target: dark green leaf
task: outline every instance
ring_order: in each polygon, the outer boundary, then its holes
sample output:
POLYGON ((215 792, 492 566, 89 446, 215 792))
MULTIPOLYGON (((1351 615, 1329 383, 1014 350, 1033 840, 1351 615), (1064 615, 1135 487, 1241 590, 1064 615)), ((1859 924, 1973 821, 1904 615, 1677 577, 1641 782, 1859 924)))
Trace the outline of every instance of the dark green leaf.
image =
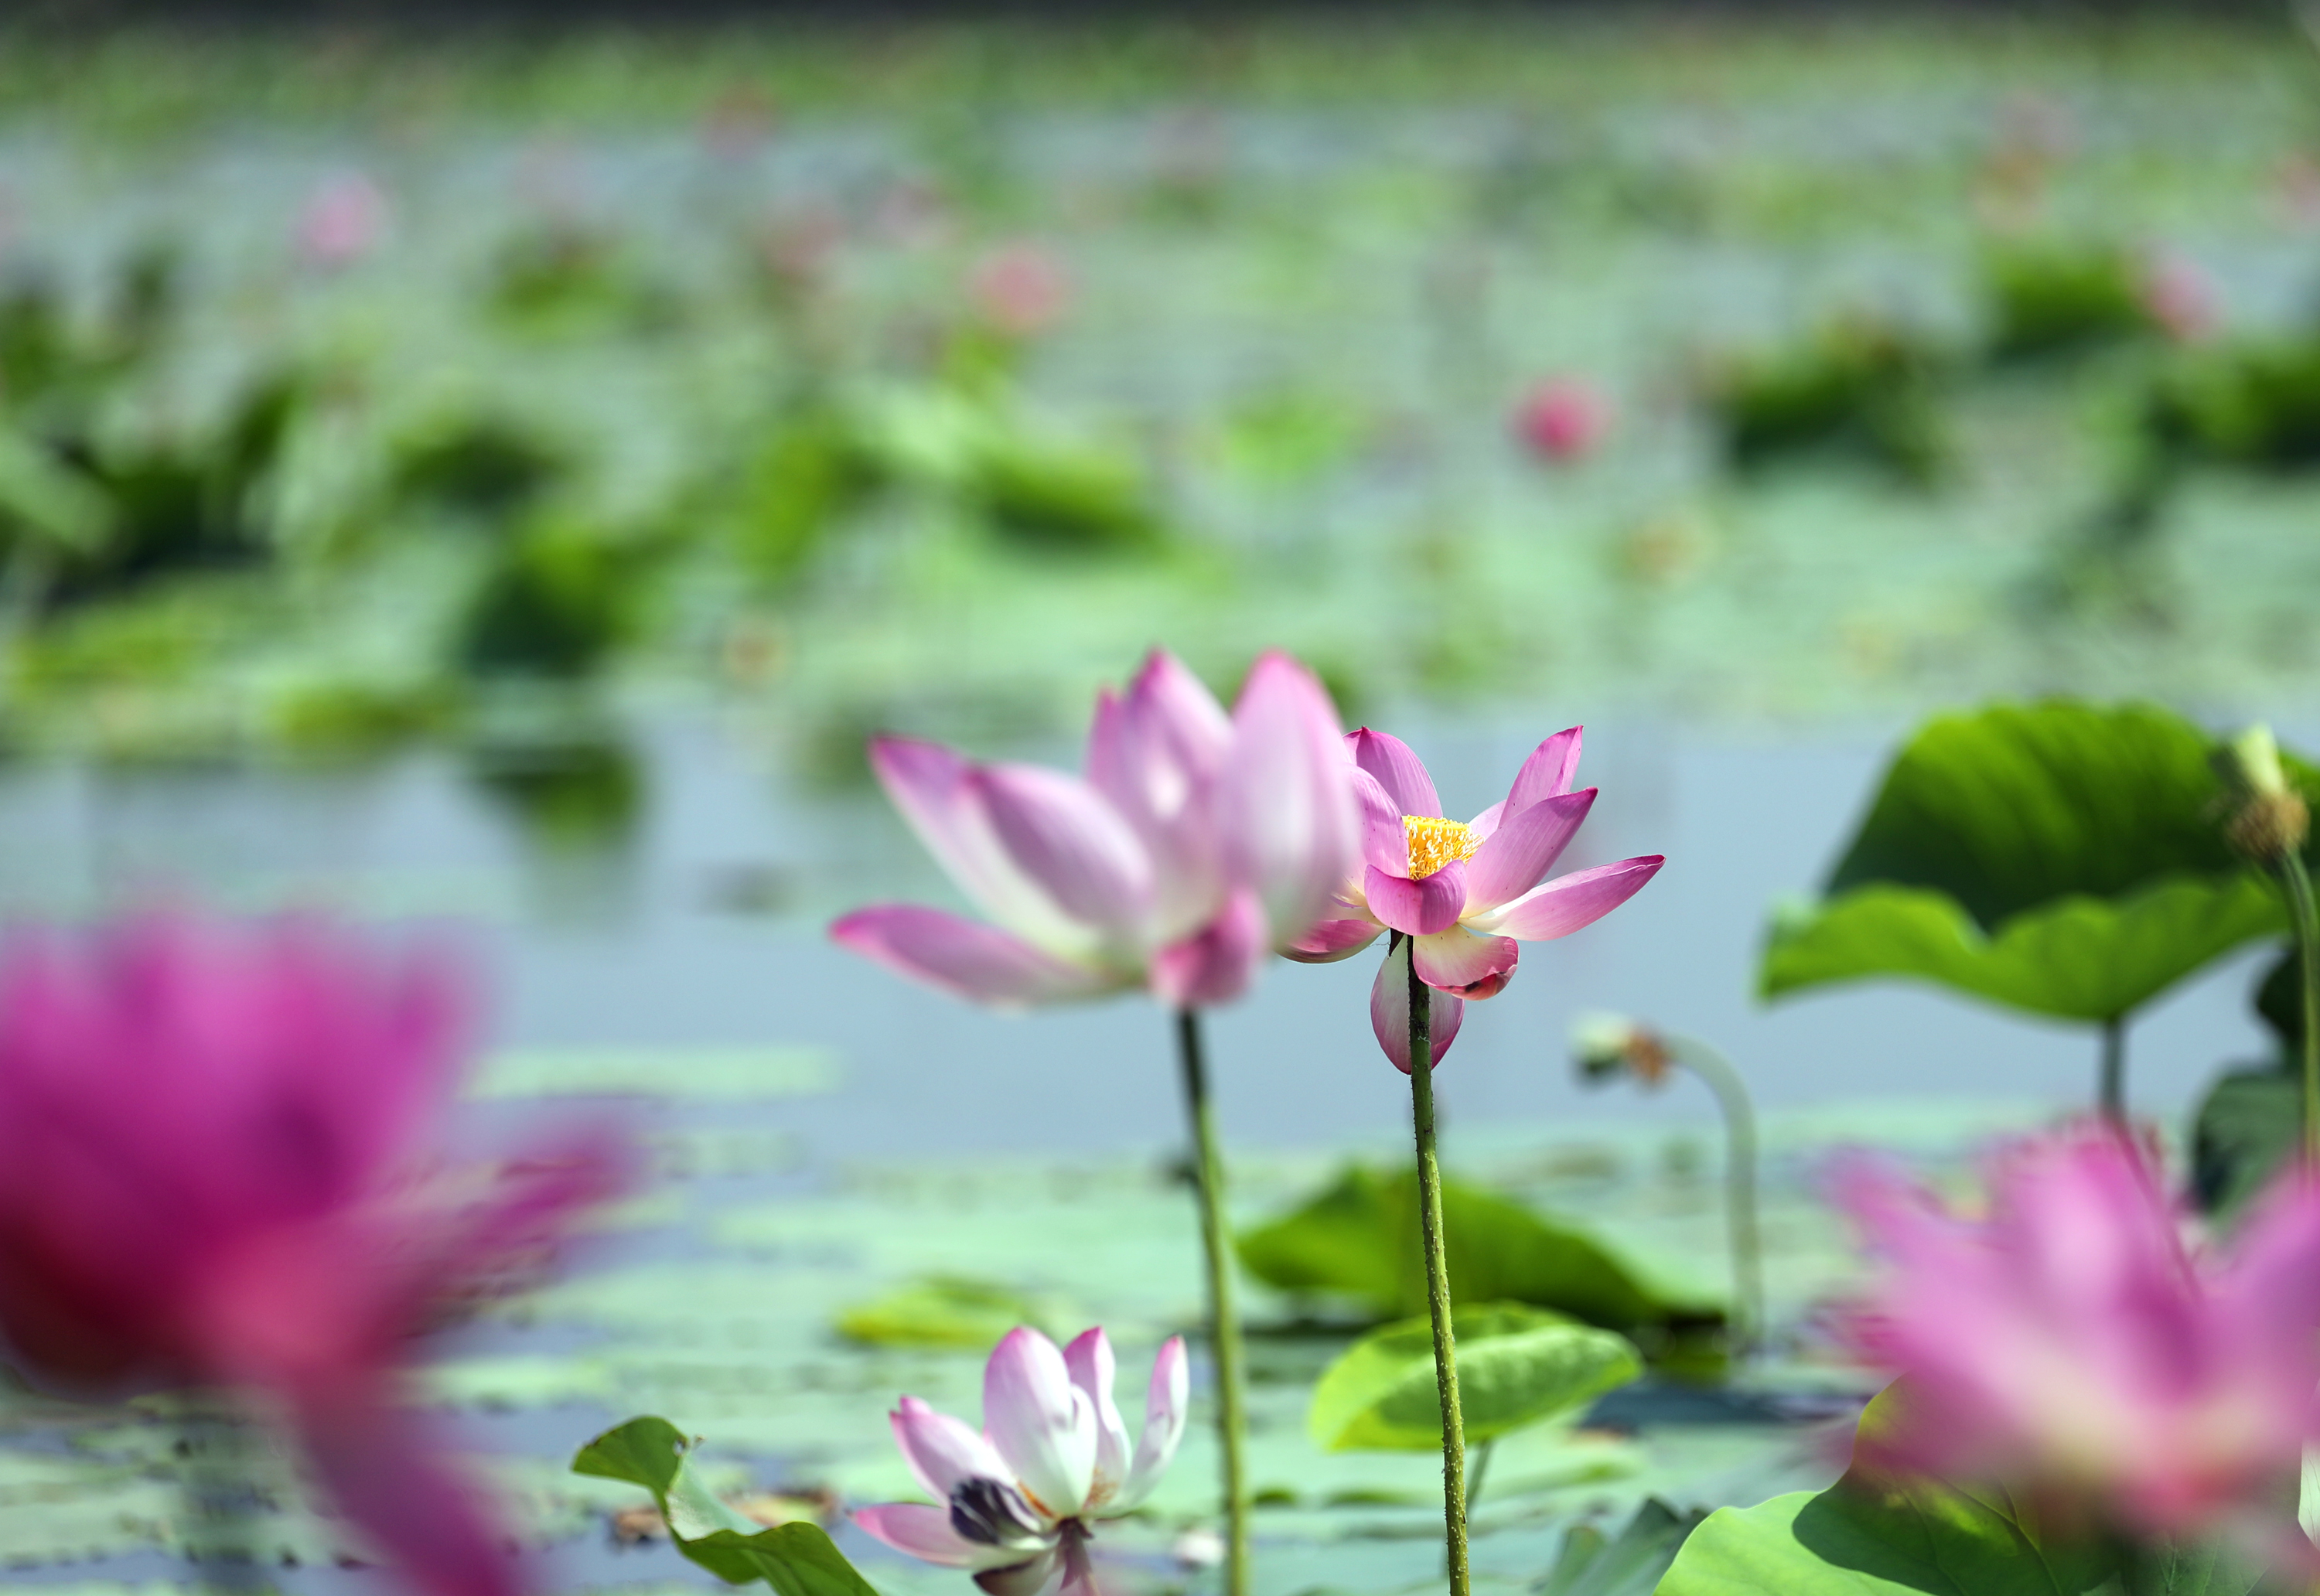
POLYGON ((2198 1110, 2193 1131, 2193 1183, 2202 1208, 2213 1215, 2232 1215, 2261 1190, 2288 1156, 2297 1138, 2302 1110, 2301 1086, 2297 1077, 2279 1068, 2229 1071, 2216 1081, 2198 1110))
MULTIPOLYGON (((1937 717, 1925 725, 1896 760, 1859 832, 1831 876, 1825 903, 1775 924, 1760 974, 1766 996, 1879 974, 1926 978, 2018 1008, 2087 1020, 2121 1017, 2232 948, 2285 928, 2276 893, 2232 853, 2220 827, 2218 783, 2208 763, 2213 739, 2193 723, 2157 707, 2052 701, 1937 717)), ((2291 758, 2291 773, 2308 793, 2320 793, 2320 775, 2291 758)))
POLYGON ((639 1417, 603 1434, 579 1451, 572 1465, 574 1473, 630 1482, 650 1491, 668 1526, 673 1542, 687 1558, 735 1585, 762 1580, 783 1596, 878 1596, 818 1526, 801 1522, 763 1528, 719 1500, 686 1465, 692 1445, 672 1424, 657 1417, 639 1417))
MULTIPOLYGON (((1571 1410, 1637 1376, 1643 1363, 1634 1346, 1615 1333, 1579 1324, 1566 1316, 1514 1303, 1485 1303, 1456 1308, 1454 1316, 1462 1410, 1468 1444, 1479 1445, 1571 1410)), ((1441 1421, 1430 1318, 1420 1317, 1378 1328, 1358 1339, 1326 1370, 1313 1392, 1307 1426, 1313 1440, 1326 1449, 1432 1450, 1441 1446, 1441 1421)))
MULTIPOLYGON (((1718 1317, 1713 1306, 1675 1301, 1654 1291, 1603 1245, 1489 1190, 1445 1179, 1442 1200, 1453 1300, 1518 1302, 1561 1310, 1592 1324, 1622 1331, 1718 1317)), ((1244 1265, 1261 1280, 1286 1291, 1345 1300, 1381 1319, 1411 1317, 1427 1310, 1413 1172, 1348 1166, 1330 1187, 1291 1213, 1244 1233, 1236 1243, 1244 1265)))

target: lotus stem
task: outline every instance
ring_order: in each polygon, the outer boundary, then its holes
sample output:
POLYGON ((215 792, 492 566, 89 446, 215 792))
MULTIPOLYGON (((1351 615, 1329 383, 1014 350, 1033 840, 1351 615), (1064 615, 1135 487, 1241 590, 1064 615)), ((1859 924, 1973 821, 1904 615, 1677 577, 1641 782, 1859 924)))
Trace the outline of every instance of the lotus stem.
POLYGON ((2288 897, 2295 936, 2299 957, 2302 1086, 2302 1149, 2307 1166, 2320 1166, 2320 916, 2316 916, 2310 875, 2299 851, 2292 848, 2281 851, 2279 869, 2288 897))
POLYGON ((1466 1512, 1470 1519, 1482 1494, 1487 1475, 1494 1453, 1496 1442, 1494 1438, 1483 1442, 1477 1450, 1473 1470, 1468 1479, 1466 1486, 1466 1512))
POLYGON ((1183 1084, 1194 1152, 1196 1188, 1206 1265, 1210 1342, 1217 1383, 1216 1419, 1225 1507, 1227 1551, 1224 1567, 1226 1596, 1246 1596, 1249 1574, 1248 1507, 1244 1454, 1245 1416, 1244 1346, 1232 1287, 1232 1265, 1224 1215, 1224 1176, 1209 1089, 1199 1011, 1187 1006, 1177 1012, 1177 1032, 1183 1084))
POLYGON ((1417 975, 1410 939, 1398 935, 1394 950, 1404 959, 1408 985, 1409 1060, 1422 1239, 1443 1436, 1445 1537, 1450 1596, 1470 1596, 1463 1425, 1456 1370, 1450 1290, 1446 1265, 1432 1085, 1431 991, 1417 975))
POLYGON ((1752 1102, 1739 1072, 1719 1050, 1694 1037, 1670 1038, 1678 1058, 1717 1098, 1726 1127, 1727 1141, 1726 1213, 1735 1302, 1741 1316, 1735 1353, 1744 1357, 1756 1347, 1768 1324, 1757 1202, 1758 1144, 1752 1102))
POLYGON ((2098 1107, 2102 1117, 2113 1124, 2122 1128, 2127 1123, 2125 1096, 2125 1017, 2112 1015, 2102 1021, 2098 1093, 2098 1107))

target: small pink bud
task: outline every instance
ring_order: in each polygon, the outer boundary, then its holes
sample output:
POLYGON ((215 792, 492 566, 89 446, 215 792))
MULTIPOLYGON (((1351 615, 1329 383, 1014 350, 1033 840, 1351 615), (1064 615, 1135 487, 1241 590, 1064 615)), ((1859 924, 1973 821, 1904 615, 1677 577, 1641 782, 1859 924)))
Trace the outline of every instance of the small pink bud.
POLYGON ((1516 413, 1515 429, 1519 438, 1535 454, 1557 463, 1572 462, 1591 453, 1600 445, 1610 423, 1609 406, 1592 387, 1575 378, 1557 377, 1536 385, 1520 402, 1516 413))
POLYGON ((1067 269, 1052 253, 1033 243, 1014 243, 992 251, 977 263, 970 277, 970 295, 979 315, 1002 333, 1019 338, 1035 335, 1056 324, 1070 308, 1074 287, 1067 269))
POLYGON ((300 256, 312 266, 330 269, 349 266, 373 251, 383 239, 389 217, 385 195, 368 177, 359 173, 336 175, 318 186, 302 209, 295 228, 295 242, 300 256))
POLYGON ((2179 256, 2168 255, 2156 258, 2146 270, 2141 290, 2144 307, 2154 323, 2175 342, 2194 342, 2207 338, 2216 331, 2220 319, 2216 291, 2211 278, 2195 264, 2179 256))

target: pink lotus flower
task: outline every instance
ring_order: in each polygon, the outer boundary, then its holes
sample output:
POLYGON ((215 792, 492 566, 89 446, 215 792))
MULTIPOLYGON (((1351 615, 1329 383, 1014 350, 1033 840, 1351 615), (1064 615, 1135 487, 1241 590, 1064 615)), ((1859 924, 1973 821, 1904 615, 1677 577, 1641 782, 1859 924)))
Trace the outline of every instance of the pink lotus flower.
POLYGON ((295 231, 298 251, 310 264, 328 269, 351 265, 374 250, 385 235, 389 210, 385 195, 368 177, 358 173, 338 175, 316 188, 300 213, 295 231))
POLYGON ((2320 1186, 2293 1174, 2274 1189, 2225 1253, 2186 1249, 2182 1215, 2165 1193, 2156 1163, 2112 1129, 2092 1127, 2022 1145, 1998 1161, 1987 1217, 1962 1220, 1888 1167, 1860 1159, 1841 1169, 1836 1195, 1888 1271, 1872 1292, 1835 1320, 1841 1341, 1863 1362, 1908 1376, 1907 1422, 1876 1446, 1880 1460, 1905 1468, 2018 1483, 2046 1500, 2144 1536, 2197 1532, 2275 1512, 2292 1501, 2302 1446, 2316 1435, 2314 1392, 2320 1383, 2320 1186))
POLYGON ((1535 453, 1550 461, 1566 464, 1593 452, 1609 429, 1610 417, 1608 406, 1592 386, 1568 377, 1543 381, 1525 394, 1515 414, 1515 430, 1519 439, 1535 453))
POLYGON ((977 262, 970 277, 970 294, 979 315, 999 331, 1011 338, 1029 338, 1050 328, 1068 312, 1074 296, 1074 283, 1064 263, 1048 250, 1033 243, 1019 242, 996 249, 977 262))
POLYGON ((853 1521, 886 1545, 929 1563, 972 1571, 976 1583, 993 1596, 1034 1596, 1060 1588, 1093 1593, 1088 1549, 1094 1522, 1130 1512, 1148 1496, 1172 1461, 1184 1431, 1189 1378, 1182 1338, 1174 1337, 1160 1347, 1148 1386, 1144 1429, 1133 1450, 1112 1393, 1116 1361, 1101 1327, 1087 1330, 1061 1352, 1038 1331, 1019 1327, 1002 1339, 985 1366, 983 1432, 907 1396, 889 1417, 896 1440, 915 1477, 938 1505, 890 1504, 856 1510, 853 1521))
POLYGON ((156 916, 80 941, 21 933, 0 957, 0 1338, 21 1372, 77 1395, 113 1395, 159 1383, 239 1387, 288 1420, 343 1510, 427 1589, 445 1596, 502 1596, 518 1582, 469 1482, 441 1457, 432 1428, 397 1401, 409 1338, 534 1268, 575 1213, 622 1183, 621 1159, 601 1139, 571 1142, 500 1170, 430 1171, 419 1165, 457 1074, 463 1003, 447 966, 420 962, 392 967, 317 925, 288 923, 246 933, 156 916))
POLYGON ((2167 252, 2146 263, 2141 286, 2142 302, 2154 326, 2176 342, 2198 342, 2216 332, 2221 320, 2217 291, 2212 278, 2195 263, 2181 256, 2167 252))
POLYGON ((1355 857, 1357 820, 1328 695, 1307 669, 1278 652, 1258 659, 1229 718, 1201 683, 1165 651, 1154 651, 1125 697, 1100 697, 1083 777, 1028 765, 977 765, 938 745, 890 737, 873 741, 871 763, 890 796, 949 874, 995 924, 912 904, 874 905, 843 917, 830 928, 836 942, 960 997, 1007 1007, 1078 1000, 1142 984, 1173 1007, 1210 1006, 1240 996, 1267 953, 1306 936, 1355 857))
POLYGON ((1373 987, 1373 1029, 1388 1056, 1405 1073, 1409 1069, 1408 960, 1414 957, 1419 979, 1434 990, 1431 1036, 1433 1063, 1440 1063, 1462 1022, 1464 1000, 1493 997, 1510 981, 1519 957, 1518 941, 1555 939, 1590 925, 1631 898, 1662 866, 1663 856, 1636 857, 1549 880, 1544 878, 1583 822, 1597 790, 1571 791, 1582 735, 1575 726, 1544 740, 1520 768, 1506 798, 1465 822, 1445 820, 1430 775, 1412 750, 1396 738, 1364 728, 1346 737, 1363 809, 1363 869, 1337 893, 1338 913, 1294 943, 1289 956, 1308 962, 1329 962, 1356 954, 1382 930, 1400 932, 1373 987))

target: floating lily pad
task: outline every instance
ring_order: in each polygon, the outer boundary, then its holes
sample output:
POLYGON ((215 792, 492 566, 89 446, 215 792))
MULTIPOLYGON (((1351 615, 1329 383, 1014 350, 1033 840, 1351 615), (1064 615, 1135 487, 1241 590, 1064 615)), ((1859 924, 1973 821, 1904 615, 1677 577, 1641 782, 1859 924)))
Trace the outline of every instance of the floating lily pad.
MULTIPOLYGON (((1642 1357, 1626 1338, 1560 1315, 1515 1303, 1483 1303, 1453 1311, 1461 1407, 1467 1442, 1473 1446, 1570 1410, 1641 1374, 1642 1357)), ((1418 1318, 1380 1328, 1359 1339, 1328 1369, 1315 1388, 1308 1419, 1309 1434, 1325 1449, 1431 1450, 1441 1446, 1441 1419, 1430 1318, 1418 1318)))
POLYGON ((1029 1294, 1000 1283, 959 1276, 935 1276, 911 1283, 869 1302, 842 1310, 836 1321, 839 1333, 852 1340, 879 1347, 947 1347, 987 1351, 1014 1328, 1028 1324, 1053 1335, 1074 1317, 1069 1305, 1056 1296, 1029 1294))

